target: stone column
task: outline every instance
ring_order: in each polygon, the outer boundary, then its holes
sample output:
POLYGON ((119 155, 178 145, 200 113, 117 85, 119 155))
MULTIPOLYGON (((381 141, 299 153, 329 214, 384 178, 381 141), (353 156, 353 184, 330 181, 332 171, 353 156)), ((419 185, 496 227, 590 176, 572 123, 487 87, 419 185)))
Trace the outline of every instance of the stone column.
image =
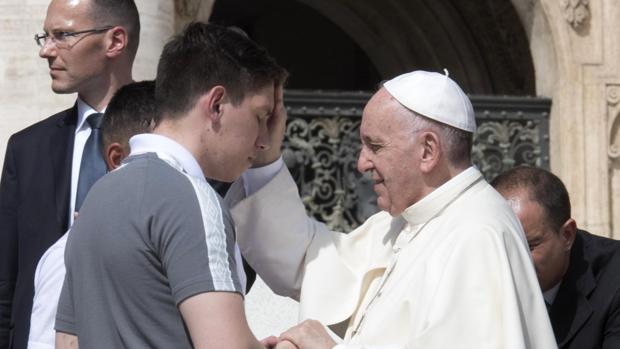
POLYGON ((154 79, 156 75, 157 64, 162 50, 165 44, 175 32, 174 26, 175 12, 174 2, 171 0, 135 0, 140 14, 141 26, 141 33, 140 44, 134 66, 133 76, 136 81, 147 79, 154 79))
MULTIPOLYGON (((1 0, 0 5, 0 46, 4 49, 0 50, 0 92, 0 163, 3 163, 7 142, 10 135, 52 114, 70 107, 75 101, 76 95, 58 95, 52 92, 50 86, 51 82, 46 61, 38 57, 38 49, 33 38, 35 32, 41 32, 49 0, 33 0, 24 2, 19 0, 1 0)), ((135 80, 151 79, 155 77, 157 61, 165 42, 174 32, 174 20, 175 16, 173 0, 136 0, 141 18, 141 41, 134 68, 134 76, 135 80)))
POLYGON ((207 22, 210 16, 215 0, 174 0, 175 10, 176 10, 175 25, 176 32, 181 31, 186 25, 192 21, 202 21, 207 22))
MULTIPOLYGON (((551 115, 551 166, 553 171, 561 177, 570 192, 574 216, 580 226, 596 234, 620 238, 620 195, 617 186, 620 182, 618 168, 615 144, 618 144, 617 128, 612 127, 617 117, 615 89, 620 83, 620 21, 620 5, 617 0, 540 0, 551 31, 556 58, 557 75, 553 93, 553 105, 551 115)), ((535 74, 546 74, 544 70, 535 74)))

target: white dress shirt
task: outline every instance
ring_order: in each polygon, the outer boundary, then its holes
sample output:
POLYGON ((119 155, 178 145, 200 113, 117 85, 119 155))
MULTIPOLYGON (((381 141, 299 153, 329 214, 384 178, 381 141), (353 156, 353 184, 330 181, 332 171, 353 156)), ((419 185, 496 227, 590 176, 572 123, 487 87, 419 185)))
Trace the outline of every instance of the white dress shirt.
POLYGON ((545 302, 550 305, 549 306, 553 304, 558 293, 560 288, 561 282, 560 282, 553 287, 547 291, 543 293, 543 295, 545 302))
POLYGON ((54 348, 55 344, 55 333, 54 326, 58 302, 60 295, 66 272, 64 261, 64 255, 65 247, 69 231, 67 231, 60 239, 47 250, 41 258, 36 268, 34 280, 35 294, 34 294, 28 343, 28 349, 43 349, 54 348))

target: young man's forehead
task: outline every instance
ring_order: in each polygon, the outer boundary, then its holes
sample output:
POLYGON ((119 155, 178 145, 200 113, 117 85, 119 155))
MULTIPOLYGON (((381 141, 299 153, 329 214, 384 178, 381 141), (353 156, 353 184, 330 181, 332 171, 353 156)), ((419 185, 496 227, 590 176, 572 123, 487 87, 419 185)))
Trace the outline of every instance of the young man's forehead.
POLYGON ((273 109, 275 96, 274 94, 275 92, 274 87, 271 85, 260 88, 255 91, 247 93, 244 98, 244 102, 251 104, 253 108, 258 109, 265 109, 269 112, 273 109))

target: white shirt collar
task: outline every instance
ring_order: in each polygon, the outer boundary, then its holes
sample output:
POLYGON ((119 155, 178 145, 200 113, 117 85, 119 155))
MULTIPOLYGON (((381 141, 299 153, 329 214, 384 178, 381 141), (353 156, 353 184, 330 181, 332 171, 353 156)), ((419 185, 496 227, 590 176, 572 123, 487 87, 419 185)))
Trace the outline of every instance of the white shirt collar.
MULTIPOLYGON (((78 117, 75 132, 81 131, 84 126, 87 117, 92 114, 100 112, 96 110, 89 105, 80 98, 78 96, 77 101, 77 107, 78 117)), ((100 113, 104 113, 107 107, 105 107, 100 113)))
POLYGON ((175 161, 185 172, 192 176, 205 179, 203 172, 197 161, 191 153, 183 146, 170 138, 156 134, 139 134, 130 138, 129 143, 131 151, 129 156, 137 155, 152 152, 157 153, 158 157, 175 161))
POLYGON ((543 295, 544 298, 547 304, 552 305, 556 297, 560 287, 561 283, 561 280, 560 283, 559 283, 550 289, 544 292, 543 295))

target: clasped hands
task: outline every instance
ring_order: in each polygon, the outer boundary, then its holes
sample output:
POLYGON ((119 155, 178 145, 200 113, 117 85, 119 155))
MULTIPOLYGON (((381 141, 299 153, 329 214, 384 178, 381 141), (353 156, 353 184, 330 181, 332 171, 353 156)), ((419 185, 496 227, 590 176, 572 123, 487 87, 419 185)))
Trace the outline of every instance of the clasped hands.
POLYGON ((271 349, 331 349, 337 344, 327 332, 323 325, 319 322, 315 320, 306 320, 281 334, 279 338, 274 336, 263 339, 261 342, 266 348, 271 349))

